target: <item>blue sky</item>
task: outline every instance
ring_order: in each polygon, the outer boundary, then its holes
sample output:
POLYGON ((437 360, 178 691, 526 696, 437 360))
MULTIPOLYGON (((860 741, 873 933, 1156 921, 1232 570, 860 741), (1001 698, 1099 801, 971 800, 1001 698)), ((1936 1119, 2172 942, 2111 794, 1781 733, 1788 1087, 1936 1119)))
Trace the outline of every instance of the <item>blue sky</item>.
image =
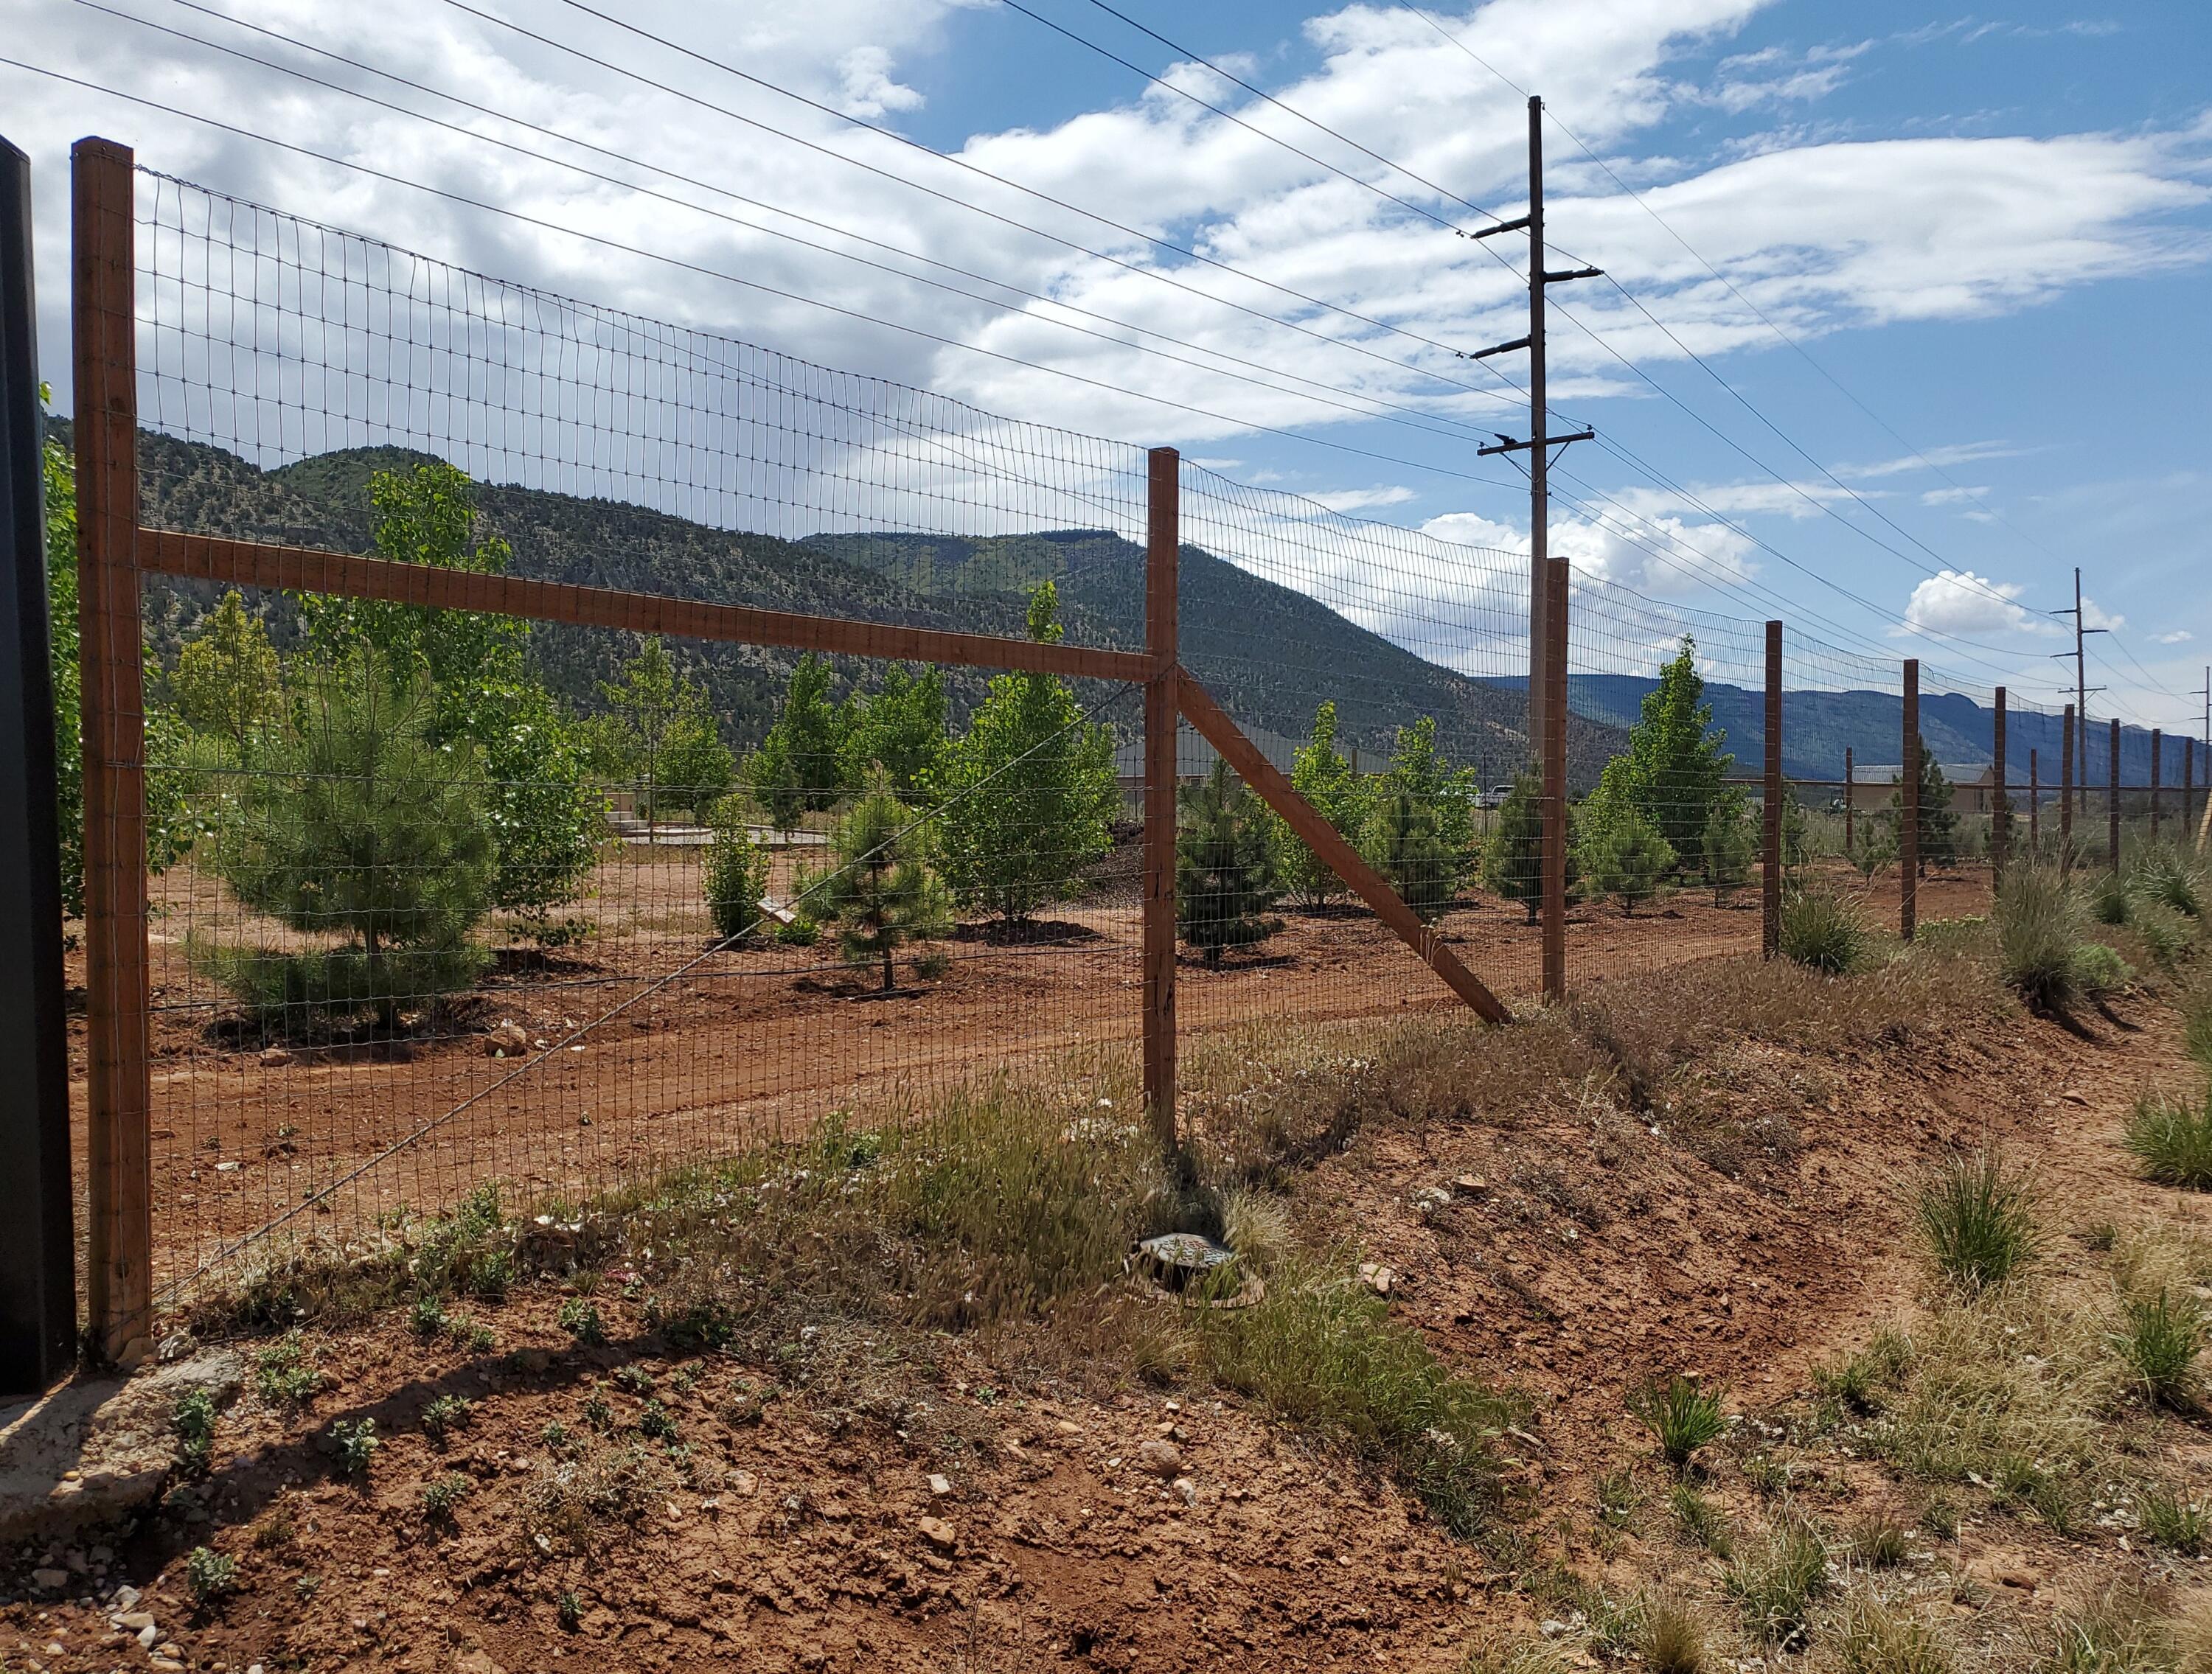
MULTIPOLYGON (((2195 730, 2211 638, 2206 259, 2212 252, 2212 37, 2195 7, 2012 5, 1999 12, 1741 0, 1497 0, 1425 10, 1512 82, 1532 89, 1736 288, 1721 287, 1556 127, 1547 135, 1554 242, 1608 270, 1727 381, 1725 390, 1601 282, 1553 293, 1635 368, 1554 320, 1554 407, 1641 464, 1588 444, 1569 452, 1553 538, 1585 570, 1689 605, 1820 623, 1820 632, 2049 699, 2073 564, 2084 567, 2103 682, 2133 719, 2195 730), (1747 296, 1850 395, 1748 313, 1747 296)), ((1487 546, 1526 541, 1526 496, 1464 428, 1526 433, 1524 406, 1473 397, 1431 374, 1496 385, 1404 336, 1328 314, 921 158, 554 0, 487 7, 555 39, 1075 237, 1151 273, 1102 264, 750 131, 448 5, 409 0, 360 16, 299 1, 252 9, 255 21, 621 151, 726 185, 1196 346, 1417 409, 1452 435, 1361 419, 1068 335, 1048 305, 978 307, 471 143, 76 4, 15 3, 11 56, 203 114, 243 112, 322 148, 699 259, 739 260, 797 291, 1123 386, 1125 400, 799 305, 772 306, 164 116, 0 66, 4 127, 40 168, 48 367, 66 366, 58 318, 62 157, 78 132, 113 131, 177 173, 459 260, 966 397, 984 407, 1159 443, 1360 513, 1487 546), (1157 283, 1157 271, 1419 365, 1397 373, 1157 283), (1389 456, 1373 460, 1159 406, 1150 393, 1389 456)), ((1472 245, 1165 92, 1005 5, 830 0, 805 10, 660 3, 623 15, 714 59, 1428 340, 1472 348, 1516 333, 1513 281, 1472 245)), ((1510 215, 1521 207, 1521 96, 1406 9, 1115 1, 1121 11, 1465 198, 1510 215)), ((1467 226, 1480 218, 1188 64, 1089 0, 1024 0, 1032 9, 1353 173, 1467 226)), ((422 110, 453 111, 164 0, 113 0, 118 10, 273 56, 422 110)))

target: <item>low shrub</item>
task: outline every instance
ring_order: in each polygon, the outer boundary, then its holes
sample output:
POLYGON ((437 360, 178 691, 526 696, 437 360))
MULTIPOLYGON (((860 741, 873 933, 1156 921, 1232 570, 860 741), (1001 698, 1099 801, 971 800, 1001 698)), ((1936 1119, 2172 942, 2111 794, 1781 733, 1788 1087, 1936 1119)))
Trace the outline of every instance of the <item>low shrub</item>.
POLYGON ((372 1416, 353 1421, 338 1420, 331 1426, 331 1437, 340 1474, 351 1477, 366 1476, 374 1455, 382 1444, 376 1434, 376 1422, 372 1416))
POLYGON ((268 1405, 285 1407, 299 1406, 307 1401, 320 1385, 320 1374, 308 1362, 301 1337, 295 1331, 257 1352, 254 1376, 257 1394, 268 1405))
POLYGON ((444 1521, 451 1519, 459 1503, 469 1493, 471 1484, 468 1477, 449 1471, 424 1484, 421 1497, 424 1517, 433 1521, 444 1521))
POLYGON ((2172 1095, 2154 1095, 2138 1099, 2122 1143, 2136 1156, 2145 1175, 2156 1183, 2197 1191, 2212 1190, 2212 1084, 2199 1101, 2172 1095))
POLYGON ((1846 975, 1861 969, 1869 961, 1873 934, 1863 913, 1853 901, 1829 889, 1810 889, 1793 892, 1783 904, 1778 929, 1778 949, 1786 958, 1829 976, 1846 975))
POLYGON ((2136 973, 2115 949, 2100 942, 2087 941, 2075 949, 2072 981, 2075 992, 2092 1001, 2101 1001, 2124 991, 2135 980, 2136 973))
POLYGON ((190 1389, 178 1397, 172 1408, 172 1421, 177 1440, 177 1458, 179 1467, 187 1476, 204 1476, 210 1465, 218 1413, 212 1393, 204 1387, 190 1389))
POLYGON ((2035 1263, 2045 1242, 2036 1218, 2033 1192, 2026 1177, 2008 1168, 1995 1149, 1956 1155, 1923 1172, 1911 1204, 1916 1227, 1933 1265, 1948 1279, 1968 1291, 2001 1285, 2035 1263))
POLYGON ((2177 967, 2191 948, 2196 933, 2195 923, 2171 909, 2156 902, 2137 901, 2131 911, 2130 924, 2154 962, 2161 970, 2171 971, 2177 967))
POLYGON ((445 1394, 435 1398, 425 1407, 421 1422, 424 1433, 442 1444, 454 1430, 469 1427, 473 1416, 472 1404, 464 1398, 452 1394, 445 1394))
POLYGON ((234 1590, 237 1583, 237 1562, 228 1555, 204 1545, 194 1548, 186 1559, 186 1581, 196 1606, 204 1609, 234 1590))
POLYGON ((1629 1402, 1629 1412, 1653 1432, 1663 1458, 1678 1471, 1686 1466, 1696 1451, 1720 1437, 1727 1428, 1718 1391, 1707 1392, 1693 1381, 1677 1374, 1662 1384, 1649 1384, 1632 1393, 1629 1402))

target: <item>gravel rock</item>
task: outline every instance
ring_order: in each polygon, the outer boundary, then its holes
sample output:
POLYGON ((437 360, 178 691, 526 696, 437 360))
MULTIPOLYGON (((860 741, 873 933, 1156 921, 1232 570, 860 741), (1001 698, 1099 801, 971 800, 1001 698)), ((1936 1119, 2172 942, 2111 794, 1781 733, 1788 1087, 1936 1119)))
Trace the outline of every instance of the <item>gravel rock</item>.
POLYGON ((1146 1441, 1139 1450, 1138 1461, 1144 1469, 1163 1478, 1172 1478, 1181 1472, 1182 1462, 1180 1449, 1172 1441, 1156 1438, 1146 1441))
POLYGON ((925 1515, 915 1519, 914 1527, 932 1546, 940 1551, 949 1553, 954 1550, 957 1544, 957 1530, 950 1522, 933 1516, 925 1515))

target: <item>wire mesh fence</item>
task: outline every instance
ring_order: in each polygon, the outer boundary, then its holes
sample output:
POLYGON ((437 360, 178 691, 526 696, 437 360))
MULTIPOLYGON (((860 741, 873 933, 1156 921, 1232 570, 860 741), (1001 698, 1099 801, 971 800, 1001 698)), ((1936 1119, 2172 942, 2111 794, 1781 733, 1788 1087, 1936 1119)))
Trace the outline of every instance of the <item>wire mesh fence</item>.
MULTIPOLYGON (((1292 1027, 1545 998, 1545 796, 1529 739, 1529 557, 1358 518, 1182 461, 1165 484, 1146 452, 496 279, 142 171, 121 337, 80 314, 80 364, 121 369, 137 401, 136 517, 162 554, 141 600, 143 701, 108 670, 88 701, 143 731, 143 793, 117 771, 87 786, 87 822, 136 852, 121 818, 143 809, 152 1289, 158 1302, 301 1250, 376 1246, 487 1186, 555 1221, 593 1193, 837 1120, 890 1122, 961 1089, 1011 1083, 1065 1101, 1071 1120, 1142 1120, 1162 1017, 1190 1039, 1260 1020, 1292 1027), (1164 755, 1146 750, 1146 694, 1164 675, 1218 707, 1253 755, 1237 773, 1193 713, 1164 755), (1182 804, 1171 828, 1147 826, 1165 761, 1182 804), (410 579, 316 566, 322 554, 370 555, 410 579), (1167 563, 1176 627, 1165 640, 1146 591, 1167 563), (216 547, 291 566, 229 571, 191 555, 216 547), (572 610, 580 586, 627 605, 572 610)), ((1901 663, 1579 577, 1567 616, 1564 931, 1570 982, 1760 950, 1786 892, 1846 895, 1882 925, 1985 912, 2000 822, 2019 856, 2086 854, 2118 805, 2130 845, 2190 816, 2166 749, 2112 793, 2114 739, 2014 699, 1998 767, 1988 690, 1923 670, 1917 779, 1901 663)), ((128 999, 94 1006, 94 1061, 122 1038, 128 999)), ((98 1168, 115 1094, 93 1089, 87 1144, 98 1168)))

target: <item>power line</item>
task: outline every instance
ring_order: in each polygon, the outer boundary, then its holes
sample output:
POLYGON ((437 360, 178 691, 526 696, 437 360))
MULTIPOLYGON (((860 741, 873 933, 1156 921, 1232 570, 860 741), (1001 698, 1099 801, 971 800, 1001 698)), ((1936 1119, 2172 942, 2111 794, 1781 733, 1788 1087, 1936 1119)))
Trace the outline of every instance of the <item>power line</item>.
POLYGON ((1454 425, 1471 435, 1480 434, 1452 416, 1323 382, 1091 311, 987 274, 944 263, 828 222, 534 124, 479 103, 270 29, 224 15, 191 0, 173 0, 175 3, 515 126, 616 161, 918 262, 1190 350, 1289 379, 1328 394, 1309 394, 1051 318, 750 220, 727 214, 398 105, 291 66, 112 8, 97 0, 76 0, 81 5, 459 135, 708 216, 1053 326, 1282 394, 1315 400, 1364 418, 1379 418, 1433 434, 1452 436, 1436 423, 1454 425), (1360 408, 1334 396, 1373 403, 1360 408), (1394 413, 1437 422, 1417 423, 1394 413))
POLYGON ((481 211, 617 252, 1011 365, 1228 425, 1233 429, 1255 431, 1390 464, 1494 487, 1514 485, 1440 465, 1426 464, 1279 427, 1234 417, 1192 403, 1122 386, 860 311, 531 215, 187 110, 13 58, 0 56, 3 64, 292 153, 481 211))

